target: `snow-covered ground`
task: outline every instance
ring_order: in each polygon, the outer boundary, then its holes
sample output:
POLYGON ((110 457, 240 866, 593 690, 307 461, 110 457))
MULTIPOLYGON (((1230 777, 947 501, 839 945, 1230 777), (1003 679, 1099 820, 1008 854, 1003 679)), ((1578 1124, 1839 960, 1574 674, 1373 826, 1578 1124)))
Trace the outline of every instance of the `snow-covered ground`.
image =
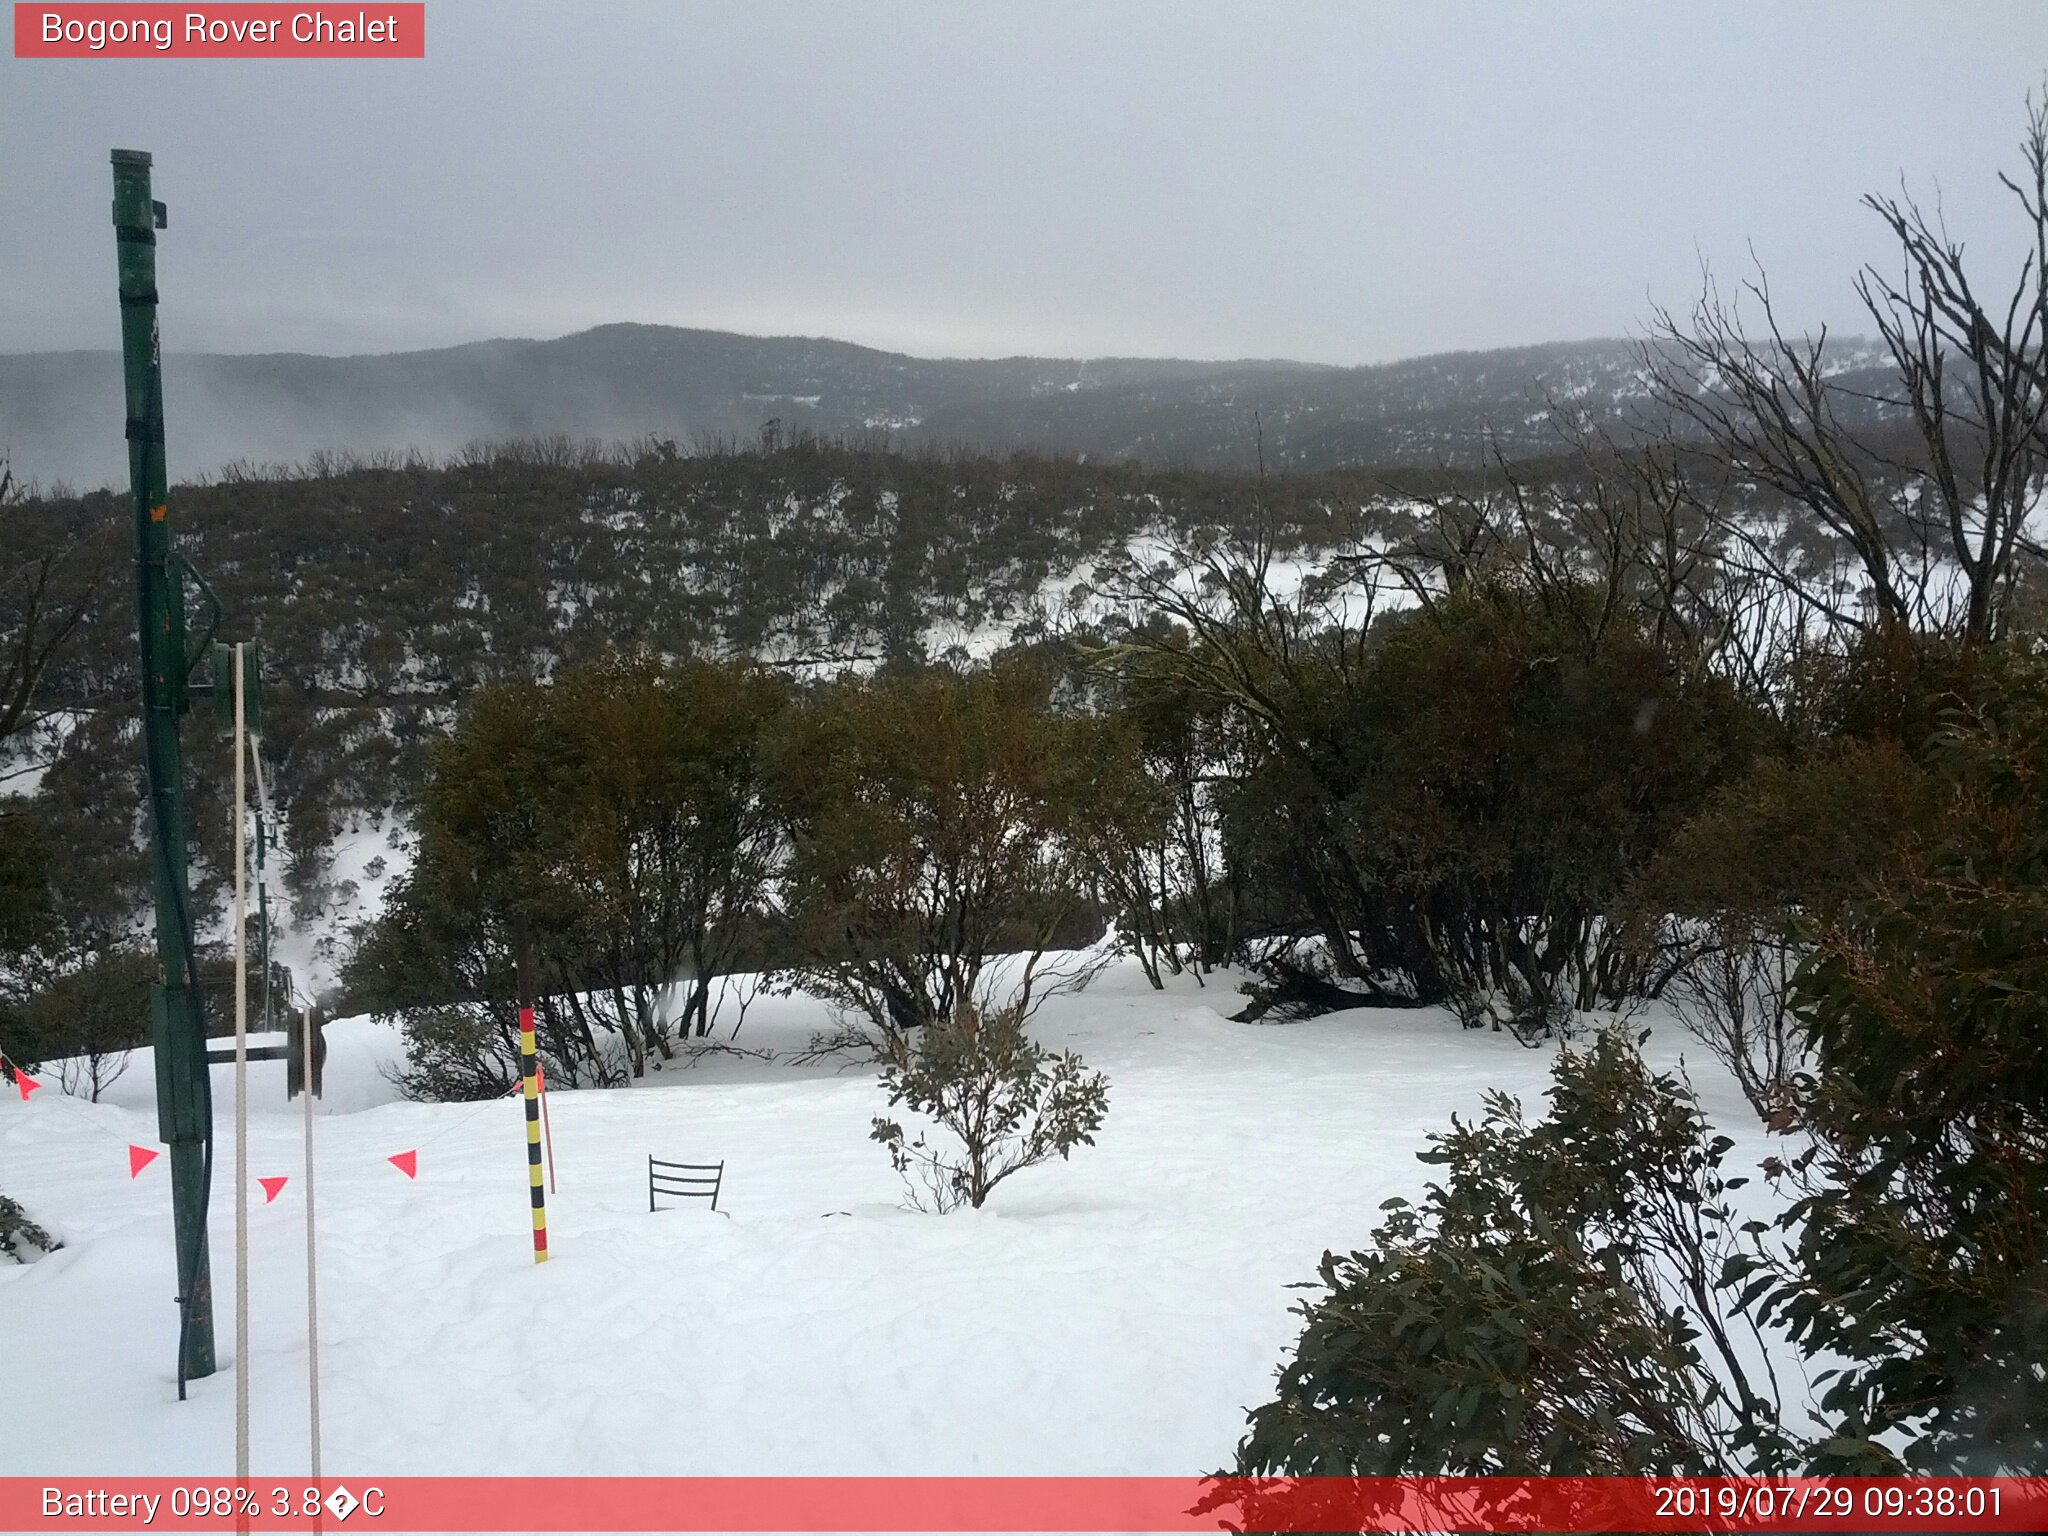
MULTIPOLYGON (((330 1026, 329 1091, 318 1126, 324 1468, 351 1474, 1194 1474, 1222 1467, 1298 1327, 1289 1311, 1323 1251, 1364 1243, 1386 1198, 1421 1189, 1423 1138, 1497 1086, 1537 1098, 1552 1056, 1500 1034, 1465 1032, 1437 1011, 1361 1012, 1278 1026, 1233 1024, 1234 991, 1182 982, 1162 996, 1121 965, 1081 996, 1048 1003, 1035 1032, 1109 1075, 1111 1108, 1097 1146, 1011 1179, 981 1212, 914 1214, 868 1125, 885 1105, 870 1068, 803 1068, 724 1055, 669 1069, 628 1090, 550 1096, 560 1190, 548 1203, 553 1261, 531 1262, 521 1106, 398 1103, 376 1067, 396 1054, 397 1032, 367 1019, 330 1026), (727 1164, 722 1216, 698 1204, 647 1213, 648 1154, 727 1164), (416 1182, 385 1159, 418 1149, 416 1182)), ((126 1143, 156 1143, 149 1056, 140 1052, 106 1102, 0 1095, 0 1185, 66 1243, 39 1263, 0 1267, 0 1475, 221 1474, 233 1467, 233 1149, 226 1069, 216 1069, 217 1167, 211 1226, 221 1371, 176 1402, 169 1172, 161 1157, 130 1180, 126 1143)), ((297 1106, 284 1105, 281 1063, 251 1067, 252 1419, 257 1474, 303 1473, 306 1454, 304 1198, 297 1106), (267 1207, 252 1180, 281 1173, 292 1180, 267 1207)), ((741 1045, 790 1047, 826 1021, 818 1004, 764 997, 747 1019, 741 1045)), ((1730 1084, 1694 1062, 1710 1115, 1748 1150, 1759 1135, 1730 1084)), ((1651 1054, 1669 1062, 1685 1037, 1663 1024, 1651 1054)))

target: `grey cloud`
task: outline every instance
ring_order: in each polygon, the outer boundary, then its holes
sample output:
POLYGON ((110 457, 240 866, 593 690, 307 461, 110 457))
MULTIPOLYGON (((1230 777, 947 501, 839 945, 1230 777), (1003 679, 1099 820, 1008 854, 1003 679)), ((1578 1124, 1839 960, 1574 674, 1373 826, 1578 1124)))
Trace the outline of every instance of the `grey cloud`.
POLYGON ((633 320, 844 338, 924 354, 1281 356, 1340 363, 1630 331, 1653 299, 1682 304, 1697 286, 1699 256, 1738 267, 1752 242, 1800 321, 1858 329, 1849 273, 1883 248, 1856 196, 1907 179, 1940 192, 1953 227, 1995 260, 2008 227, 1993 170, 2012 161, 2022 97, 2048 63, 2048 9, 2032 3, 1721 5, 1411 3, 549 4, 431 0, 427 59, 411 62, 0 61, 0 352, 111 346, 115 335, 105 152, 114 145, 152 149, 174 222, 162 248, 166 346, 186 351, 395 350, 633 320))

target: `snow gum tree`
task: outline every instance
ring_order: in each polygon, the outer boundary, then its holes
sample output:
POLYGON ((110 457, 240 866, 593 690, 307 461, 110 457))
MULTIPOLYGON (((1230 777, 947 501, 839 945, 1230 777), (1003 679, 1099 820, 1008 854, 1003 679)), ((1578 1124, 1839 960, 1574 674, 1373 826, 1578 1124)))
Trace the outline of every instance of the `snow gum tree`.
MULTIPOLYGON (((1095 671, 1097 680, 1108 683, 1117 719, 1135 742, 1139 771, 1126 776, 1123 792, 1094 799, 1100 835, 1094 842, 1093 878, 1118 927, 1118 938, 1155 988, 1164 987, 1163 975, 1192 972, 1199 980, 1227 960, 1236 940, 1236 888, 1228 868, 1221 805, 1215 788, 1244 748, 1229 712, 1187 685, 1174 666, 1157 664, 1144 653, 1130 653, 1095 671)), ((1170 654, 1186 637, 1169 633, 1159 641, 1170 654)))
POLYGON ((971 674, 939 669, 831 684, 796 712, 779 751, 778 790, 791 846, 784 895, 793 979, 890 1038, 971 1012, 1025 1018, 1048 996, 1087 984, 1103 962, 1101 954, 1081 948, 1096 930, 1088 873, 1101 827, 1097 804, 1123 794, 1137 768, 1129 740, 1100 720, 1052 709, 1047 675, 1026 664, 1001 664, 971 674))
POLYGON ((1237 940, 1272 940, 1251 957, 1268 985, 1260 1007, 1449 1004, 1465 1022, 1544 1036, 1572 1010, 1623 1004, 1660 987, 1669 964, 1619 921, 1628 887, 1663 842, 1750 761, 1769 723, 1754 699, 1713 662, 1716 630, 1705 611, 1705 555, 1674 520, 1658 466, 1590 446, 1572 473, 1533 485, 1501 466, 1495 493, 1461 508, 1484 532, 1358 551, 1290 593, 1279 574, 1282 531, 1268 519, 1250 533, 1188 541, 1156 566, 1129 561, 1111 572, 1107 590, 1130 615, 1102 664, 1123 681, 1165 679, 1224 715, 1244 747, 1207 798, 1218 808, 1237 940), (1401 609, 1380 609, 1387 591, 1404 595, 1401 609))
POLYGON ((551 686, 520 680, 482 690, 450 739, 438 746, 419 812, 420 858, 359 955, 350 980, 371 1006, 441 1005, 441 1013, 419 1019, 419 1054, 440 1063, 417 1087, 483 1093, 505 1072, 511 1043, 513 975, 524 963, 548 1053, 563 1081, 605 1082, 673 1052, 671 1029, 708 1033, 711 991, 758 927, 780 854, 780 828, 763 788, 765 743, 785 703, 781 685, 749 667, 695 662, 670 665, 622 653, 567 672, 551 686), (449 1008, 489 1015, 466 1027, 449 1008))
POLYGON ((711 992, 760 921, 769 883, 779 867, 780 834, 765 784, 765 736, 787 703, 781 684, 763 672, 708 663, 662 666, 645 657, 624 656, 570 673, 558 693, 567 726, 580 746, 568 788, 573 813, 566 859, 560 872, 582 899, 593 945, 615 974, 613 1008, 650 1046, 663 1047, 666 1033, 656 1015, 661 980, 680 980, 684 993, 678 1024, 684 1032, 703 1037, 711 1031, 711 992))

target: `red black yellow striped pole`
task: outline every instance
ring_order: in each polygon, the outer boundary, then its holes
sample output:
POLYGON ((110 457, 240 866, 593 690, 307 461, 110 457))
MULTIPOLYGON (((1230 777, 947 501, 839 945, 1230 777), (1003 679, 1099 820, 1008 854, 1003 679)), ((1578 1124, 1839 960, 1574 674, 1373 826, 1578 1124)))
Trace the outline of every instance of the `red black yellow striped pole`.
POLYGON ((537 1048, 534 1009, 523 1006, 519 1011, 521 1060, 524 1085, 524 1100, 535 1263, 545 1262, 549 1256, 548 1250, 542 1158, 542 1131, 540 1119, 537 1048))

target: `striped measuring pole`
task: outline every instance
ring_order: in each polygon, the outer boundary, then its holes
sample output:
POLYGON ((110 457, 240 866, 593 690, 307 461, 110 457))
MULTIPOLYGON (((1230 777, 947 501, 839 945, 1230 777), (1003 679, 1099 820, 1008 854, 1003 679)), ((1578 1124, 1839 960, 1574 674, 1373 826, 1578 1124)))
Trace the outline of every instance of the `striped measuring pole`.
POLYGON ((524 1100, 535 1263, 545 1262, 549 1258, 547 1235, 543 1170, 542 1131, 540 1115, 535 1011, 530 1007, 522 1007, 519 1011, 521 1061, 524 1086, 524 1100))

